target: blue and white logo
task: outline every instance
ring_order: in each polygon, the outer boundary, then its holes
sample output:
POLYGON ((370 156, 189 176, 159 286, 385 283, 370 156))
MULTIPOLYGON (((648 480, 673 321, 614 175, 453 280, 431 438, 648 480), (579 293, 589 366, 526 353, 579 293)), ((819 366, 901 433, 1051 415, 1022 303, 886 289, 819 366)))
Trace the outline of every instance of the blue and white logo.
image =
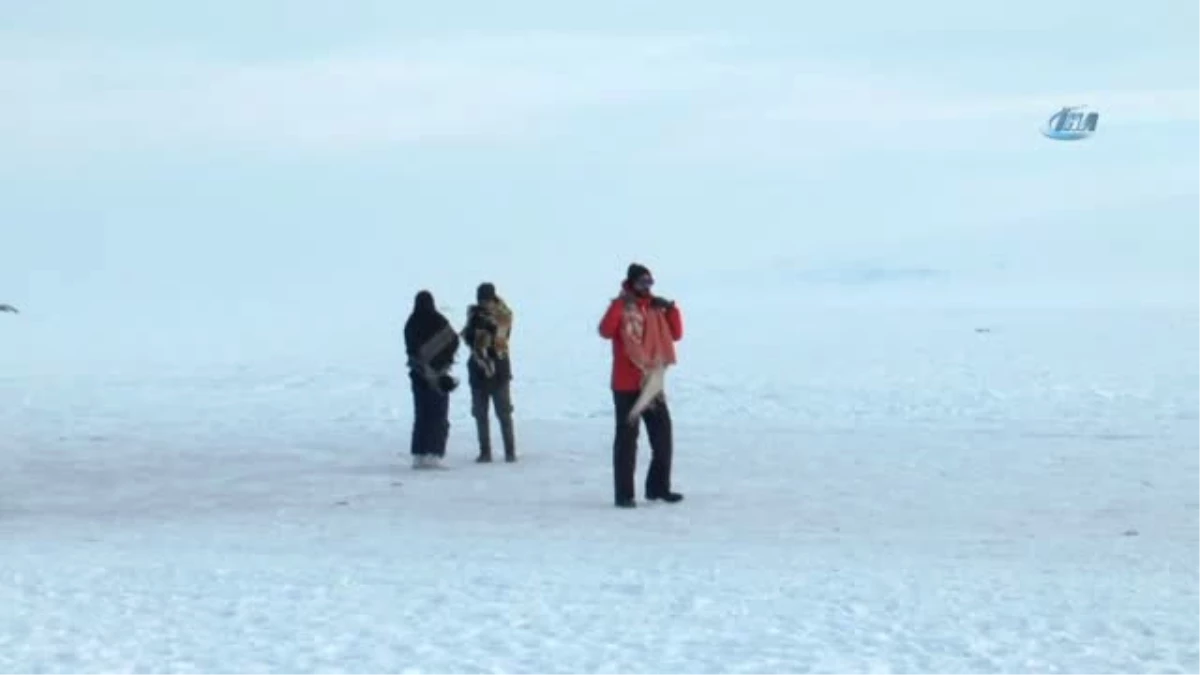
POLYGON ((1097 127, 1099 116, 1098 112, 1088 110, 1086 106, 1064 106, 1061 110, 1050 116, 1041 130, 1043 135, 1053 140, 1063 140, 1068 141, 1086 139, 1095 133, 1097 127))

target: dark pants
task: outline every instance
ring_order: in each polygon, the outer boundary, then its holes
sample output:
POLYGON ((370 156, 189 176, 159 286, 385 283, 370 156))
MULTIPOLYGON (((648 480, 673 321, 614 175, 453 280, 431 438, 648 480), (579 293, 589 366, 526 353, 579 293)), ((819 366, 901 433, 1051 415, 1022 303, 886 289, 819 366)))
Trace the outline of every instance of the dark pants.
POLYGON ((500 426, 506 459, 515 457, 515 436, 512 412, 513 408, 509 381, 485 381, 472 384, 472 414, 476 423, 481 458, 490 458, 492 449, 490 432, 489 403, 494 410, 500 426))
POLYGON ((414 418, 412 434, 411 453, 415 455, 433 455, 441 457, 445 454, 450 424, 448 419, 449 407, 449 394, 434 388, 420 378, 412 378, 412 390, 414 406, 414 418))
MULTIPOLYGON (((637 449, 640 423, 629 423, 627 417, 639 395, 637 391, 630 392, 614 391, 613 395, 616 420, 613 455, 614 498, 618 501, 634 499, 637 449)), ((640 421, 644 422, 652 453, 651 460, 645 483, 646 496, 662 495, 668 493, 671 487, 671 468, 673 451, 672 424, 669 408, 664 397, 643 411, 640 421)))

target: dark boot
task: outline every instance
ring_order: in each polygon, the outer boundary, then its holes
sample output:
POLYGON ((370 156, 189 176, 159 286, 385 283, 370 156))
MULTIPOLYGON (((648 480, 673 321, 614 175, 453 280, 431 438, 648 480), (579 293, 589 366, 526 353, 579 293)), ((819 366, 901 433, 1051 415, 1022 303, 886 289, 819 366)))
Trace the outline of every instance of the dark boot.
POLYGON ((485 417, 480 418, 476 418, 477 433, 479 442, 479 455, 475 461, 479 463, 487 463, 492 461, 491 445, 490 438, 490 425, 489 420, 485 417))
POLYGON ((511 463, 516 461, 515 436, 513 418, 513 408, 510 384, 506 382, 501 382, 496 385, 492 393, 492 401, 501 431, 505 455, 505 461, 511 463))
POLYGON ((492 461, 490 433, 490 421, 488 417, 488 395, 486 390, 480 387, 472 387, 472 414, 476 422, 477 436, 479 447, 479 455, 476 460, 477 463, 487 463, 492 461))
POLYGON ((501 430, 505 456, 505 461, 511 463, 516 461, 515 436, 513 420, 510 415, 501 418, 501 430))
POLYGON ((646 498, 651 501, 660 500, 670 504, 677 503, 683 500, 683 494, 669 491, 664 493, 657 493, 653 494, 647 493, 646 498))

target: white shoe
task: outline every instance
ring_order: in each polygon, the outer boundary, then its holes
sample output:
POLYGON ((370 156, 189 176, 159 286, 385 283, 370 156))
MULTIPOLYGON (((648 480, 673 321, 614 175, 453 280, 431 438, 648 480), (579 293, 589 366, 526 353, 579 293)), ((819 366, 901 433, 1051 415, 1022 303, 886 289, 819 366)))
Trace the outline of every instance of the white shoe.
POLYGON ((429 467, 428 456, 426 455, 413 455, 413 463, 412 467, 414 470, 419 469, 424 469, 429 467))
POLYGON ((442 458, 435 455, 427 455, 427 468, 434 469, 442 469, 446 468, 443 464, 442 458))

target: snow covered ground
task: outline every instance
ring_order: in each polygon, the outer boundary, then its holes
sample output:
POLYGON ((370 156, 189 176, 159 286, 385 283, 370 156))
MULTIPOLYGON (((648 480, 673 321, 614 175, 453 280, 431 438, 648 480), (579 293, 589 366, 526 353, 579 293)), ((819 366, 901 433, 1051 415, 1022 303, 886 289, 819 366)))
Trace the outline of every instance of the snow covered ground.
POLYGON ((80 375, 31 370, 0 379, 0 672, 1197 672, 1200 668, 1198 555, 1197 314, 1187 310, 901 310, 758 308, 756 330, 736 330, 745 317, 721 302, 682 298, 689 330, 671 386, 677 426, 676 485, 687 501, 623 511, 612 508, 606 346, 594 336, 591 313, 561 321, 527 311, 517 343, 519 465, 477 466, 464 390, 452 400, 451 471, 417 473, 406 468, 409 400, 394 343, 325 364, 304 362, 80 375))

